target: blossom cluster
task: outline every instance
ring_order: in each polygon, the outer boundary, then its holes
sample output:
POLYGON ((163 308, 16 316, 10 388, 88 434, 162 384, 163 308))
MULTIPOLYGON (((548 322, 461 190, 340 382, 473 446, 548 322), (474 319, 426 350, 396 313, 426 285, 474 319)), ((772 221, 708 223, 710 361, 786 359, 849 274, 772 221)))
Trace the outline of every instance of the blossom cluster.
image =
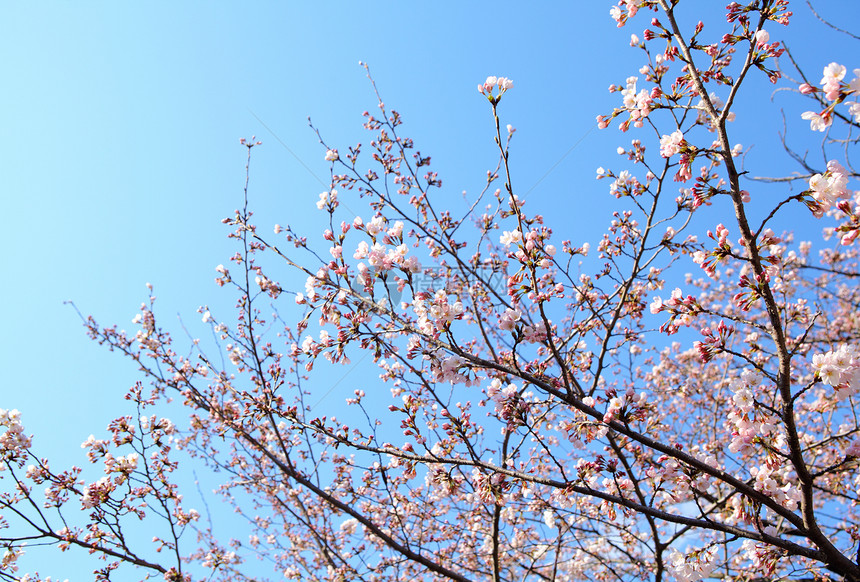
POLYGON ((517 385, 512 383, 504 387, 499 379, 494 379, 486 391, 487 396, 495 403, 495 415, 506 423, 505 430, 512 431, 518 426, 527 424, 530 407, 528 400, 533 394, 529 392, 523 393, 517 385))
POLYGON ((660 155, 665 158, 668 158, 680 152, 681 150, 686 144, 683 133, 679 130, 677 130, 669 135, 663 135, 660 140, 660 155))
POLYGON ((15 573, 19 568, 16 561, 25 553, 22 547, 8 547, 0 559, 0 572, 15 573))
POLYGON ((805 191, 802 200, 812 212, 815 217, 820 218, 826 213, 834 217, 842 217, 843 221, 834 231, 840 235, 840 241, 842 245, 847 246, 852 244, 860 234, 860 191, 853 191, 847 187, 851 173, 835 160, 830 160, 827 164, 827 170, 823 173, 816 173, 809 178, 809 189, 805 191))
POLYGON ((824 68, 822 78, 820 82, 821 88, 817 88, 806 83, 800 84, 799 91, 804 94, 823 93, 825 100, 831 103, 820 112, 806 111, 801 115, 802 119, 808 120, 813 131, 824 131, 832 125, 835 107, 850 97, 854 97, 854 101, 848 104, 848 113, 853 119, 855 123, 860 123, 860 103, 857 99, 860 95, 860 69, 854 69, 855 78, 849 83, 845 83, 844 79, 847 71, 845 66, 832 62, 824 68))
MULTIPOLYGON (((652 108, 653 98, 652 93, 643 88, 637 92, 637 77, 631 76, 626 81, 626 87, 621 90, 623 107, 630 113, 630 119, 635 127, 639 128, 643 127, 643 121, 650 113, 652 108)), ((626 129, 626 124, 621 127, 626 129)))
POLYGON ((827 165, 827 171, 823 174, 814 174, 809 180, 809 192, 818 204, 814 214, 819 217, 833 206, 837 205, 840 200, 850 198, 852 192, 847 188, 849 172, 838 162, 832 159, 827 165))
POLYGON ((627 20, 634 17, 640 8, 645 4, 645 0, 619 0, 618 5, 610 7, 610 17, 616 21, 618 27, 623 27, 627 20))
POLYGON ((333 189, 329 191, 325 191, 319 194, 319 199, 316 204, 317 208, 321 210, 326 209, 332 211, 338 206, 338 191, 333 189))
MULTIPOLYGON (((407 257, 408 249, 407 245, 401 244, 391 248, 376 242, 372 246, 361 240, 353 257, 357 259, 368 259, 369 265, 379 271, 386 271, 400 266, 404 271, 415 273, 420 272, 420 265, 417 256, 407 257)), ((359 282, 365 284, 369 269, 363 263, 359 263, 357 267, 359 271, 359 282)))
POLYGON ((822 354, 814 354, 812 363, 813 368, 822 382, 833 387, 836 392, 836 397, 840 400, 856 393, 860 390, 860 350, 855 346, 847 344, 842 344, 836 350, 832 350, 822 354))
POLYGON ((438 353, 430 357, 430 368, 432 376, 434 382, 439 383, 462 384, 467 386, 471 386, 477 383, 476 379, 469 376, 470 370, 469 362, 465 359, 456 355, 445 355, 438 353))
POLYGON ((680 582, 695 582, 704 578, 708 577, 717 566, 718 550, 718 546, 711 546, 705 549, 688 551, 684 554, 677 550, 673 550, 670 556, 667 568, 672 576, 680 582))
POLYGON ((418 329, 423 332, 432 334, 445 328, 453 321, 462 317, 464 312, 464 306, 457 298, 452 301, 445 289, 441 289, 432 294, 425 292, 419 293, 413 298, 412 305, 413 310, 418 319, 418 329))
MULTIPOLYGON (((751 562, 754 569, 770 574, 775 570, 778 561, 783 555, 783 551, 769 544, 757 542, 751 539, 745 539, 742 545, 742 556, 751 562)), ((763 530, 766 535, 777 535, 777 531, 775 527, 771 526, 767 526, 763 530)))
POLYGON ((508 308, 499 320, 499 328, 506 331, 514 331, 516 328, 516 322, 520 320, 522 315, 520 310, 508 308))
POLYGON ((617 175, 615 179, 610 185, 610 193, 617 198, 637 193, 641 190, 641 185, 636 177, 632 176, 628 170, 623 170, 617 175))
POLYGON ((478 84, 478 91, 482 94, 487 96, 492 102, 496 103, 505 92, 513 87, 513 81, 505 77, 488 76, 483 84, 478 84), (498 90, 498 94, 495 98, 493 94, 493 90, 498 90))
POLYGON ((661 331, 665 331, 670 335, 677 332, 682 327, 690 326, 694 320, 694 316, 703 310, 695 298, 691 295, 684 296, 681 288, 675 288, 668 299, 664 301, 661 297, 655 295, 650 306, 650 311, 653 315, 665 311, 670 313, 670 320, 661 327, 661 331))
MULTIPOLYGON (((0 436, 0 460, 23 463, 26 456, 27 450, 32 446, 32 438, 25 434, 23 426, 20 421, 20 412, 15 409, 10 410, 4 409, 0 409, 0 427, 4 427, 5 431, 0 436)), ((4 469, 4 465, 0 464, 0 472, 4 469)))
MULTIPOLYGON (((537 343, 546 340, 549 330, 547 325, 543 320, 536 323, 522 326, 522 339, 528 343, 537 343)), ((521 321, 522 317, 522 312, 518 309, 507 308, 505 312, 499 319, 499 328, 505 331, 515 332, 517 329, 517 322, 521 321)))
POLYGON ((750 468, 750 474, 755 480, 755 488, 769 497, 775 500, 788 509, 793 511, 797 509, 802 499, 802 493, 791 473, 790 466, 780 464, 776 462, 773 462, 750 468))

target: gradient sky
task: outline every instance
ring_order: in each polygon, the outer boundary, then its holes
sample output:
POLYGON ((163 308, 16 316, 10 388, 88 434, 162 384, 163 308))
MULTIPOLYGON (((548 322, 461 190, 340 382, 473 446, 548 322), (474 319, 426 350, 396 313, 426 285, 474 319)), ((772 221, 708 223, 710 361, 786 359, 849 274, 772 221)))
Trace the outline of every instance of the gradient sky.
MULTIPOLYGON (((195 310, 203 303, 228 309, 233 300, 213 285, 214 267, 235 252, 220 221, 241 204, 245 154, 237 139, 254 135, 265 144, 253 152, 250 201, 263 233, 276 223, 307 226, 312 237, 322 220, 314 204, 328 182, 328 165, 306 119, 309 115, 328 141, 341 149, 369 138, 361 127, 361 112, 375 108, 376 100, 358 60, 368 61, 386 104, 404 114, 405 130, 443 178, 441 197, 479 191, 495 161, 489 106, 474 88, 489 74, 511 77, 516 85, 501 105, 502 121, 518 128, 513 148, 514 180, 529 202, 551 214, 550 224, 577 242, 595 242, 609 218, 608 184, 593 180, 596 166, 620 165, 614 149, 635 136, 593 129, 595 115, 609 112, 620 100, 605 89, 637 72, 641 54, 627 46, 631 31, 641 35, 645 19, 619 31, 608 16, 610 2, 479 2, 329 2, 325 3, 83 2, 6 3, 0 29, 5 88, 0 97, 6 139, 0 142, 0 184, 6 219, 0 231, 6 274, 0 307, 2 326, 0 408, 19 408, 40 452, 62 464, 81 461, 80 443, 125 410, 122 395, 137 377, 133 365, 87 340, 74 310, 62 302, 72 299, 83 313, 128 329, 150 281, 154 286, 163 323, 180 314, 192 334, 206 333, 195 310)), ((834 34, 812 16, 804 3, 794 2, 795 19, 788 31, 770 25, 771 40, 785 40, 815 81, 832 59, 856 68, 857 42, 834 34)), ((761 110, 774 88, 760 79, 749 82, 760 101, 738 103, 738 142, 754 146, 750 156, 776 173, 792 171, 778 145, 779 107, 796 116, 791 100, 778 96, 770 114, 761 110)), ((822 14, 851 30, 860 30, 856 0, 819 1, 822 14)), ((682 2, 681 18, 698 19, 706 9, 719 16, 725 1, 682 2)), ((75 563, 63 576, 90 571, 75 563)), ((321 381, 326 391, 340 374, 321 381)), ((338 398, 352 392, 346 381, 338 398)))

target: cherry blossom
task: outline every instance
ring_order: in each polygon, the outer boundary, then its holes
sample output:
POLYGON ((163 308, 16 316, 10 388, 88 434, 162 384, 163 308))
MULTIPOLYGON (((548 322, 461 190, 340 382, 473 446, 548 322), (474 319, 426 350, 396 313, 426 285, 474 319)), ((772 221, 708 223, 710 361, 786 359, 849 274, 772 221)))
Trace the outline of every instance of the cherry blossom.
MULTIPOLYGON (((687 0, 619 0, 609 14, 618 27, 638 22, 645 31, 622 41, 640 59, 633 71, 621 71, 598 127, 618 124, 628 137, 605 150, 612 163, 596 171, 614 208, 588 218, 606 225, 601 237, 586 243, 563 216, 544 216, 522 186, 506 93, 514 86, 506 77, 489 77, 477 86, 490 113, 486 146, 496 161, 479 171, 484 190, 461 201, 441 190, 441 173, 404 133, 405 118, 387 106, 370 77, 378 108, 364 113, 365 145, 335 148, 315 127, 332 178, 317 200, 324 226, 301 234, 281 217, 273 232, 254 226, 247 185, 240 210, 223 220, 238 251, 216 270, 216 292, 229 295, 236 312, 200 306, 205 338, 165 330, 151 285, 127 332, 83 318, 89 337, 129 359, 142 376, 126 393, 127 410, 82 443, 82 466, 58 466, 38 454, 40 435, 28 435, 16 410, 0 410, 0 491, 5 545, 0 574, 13 578, 28 541, 99 557, 95 579, 159 577, 168 580, 248 580, 250 559, 260 555, 279 577, 297 580, 602 580, 803 579, 860 581, 857 479, 860 436, 854 401, 860 384, 858 253, 860 214, 850 164, 859 84, 840 63, 826 65, 820 85, 793 84, 776 63, 778 30, 793 18, 785 1, 730 3, 721 18, 698 22, 699 6, 687 0), (781 83, 790 99, 815 100, 810 111, 787 122, 828 132, 813 154, 794 156, 768 192, 752 178, 760 159, 738 145, 733 109, 773 106, 749 78, 781 83), (223 501, 248 523, 243 539, 218 539, 186 503, 179 475, 187 463, 218 476, 223 501), (143 541, 126 534, 132 527, 148 533, 143 541)), ((601 183, 588 196, 608 196, 601 183)), ((243 156, 260 143, 244 140, 243 156)))
POLYGON ((677 130, 670 135, 665 135, 661 137, 660 144, 660 152, 661 156, 668 158, 680 152, 681 149, 685 144, 684 136, 680 130, 677 130))

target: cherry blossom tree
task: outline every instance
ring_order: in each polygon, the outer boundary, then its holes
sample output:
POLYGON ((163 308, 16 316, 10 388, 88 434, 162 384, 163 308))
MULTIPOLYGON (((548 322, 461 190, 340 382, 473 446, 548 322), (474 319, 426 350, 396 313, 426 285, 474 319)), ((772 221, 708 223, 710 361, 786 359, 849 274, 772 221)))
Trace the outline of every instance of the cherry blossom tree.
MULTIPOLYGON (((316 203, 329 224, 321 238, 288 226, 260 229, 252 219, 246 178, 243 207, 226 220, 238 249, 228 263, 217 267, 217 284, 237 297, 233 319, 202 306, 200 313, 219 341, 212 350, 196 340, 183 348, 157 321, 154 295, 141 308, 133 334, 85 320, 91 338, 134 360, 144 377, 126 396, 135 409, 83 444, 89 462, 104 470, 97 480, 84 479, 81 466, 58 470, 40 456, 17 411, 1 411, 3 579, 40 580, 17 571, 16 561, 28 544, 87 551, 105 560, 95 579, 106 580, 120 567, 125 576, 162 576, 166 580, 248 580, 254 556, 265 558, 279 578, 302 580, 766 580, 789 579, 860 581, 859 428, 855 399, 860 385, 860 297, 857 246, 860 216, 849 158, 860 122, 860 71, 825 63, 820 83, 792 67, 777 37, 792 17, 786 0, 731 2, 722 22, 684 27, 696 3, 665 0, 620 0, 610 13, 617 25, 646 29, 629 43, 643 58, 639 73, 610 88, 612 109, 596 118, 599 128, 620 127, 622 167, 596 172, 617 205, 605 235, 593 244, 568 239, 517 192, 515 130, 503 120, 503 102, 516 98, 512 80, 491 76, 477 87, 489 110, 498 166, 487 173, 486 188, 461 209, 438 196, 443 182, 402 129, 403 118, 380 99, 378 112, 364 114, 369 144, 337 149, 318 133, 332 182, 316 203), (732 133, 735 103, 763 98, 743 91, 756 74, 794 91, 811 109, 789 122, 821 144, 821 161, 794 153, 798 171, 771 180, 749 180, 732 133), (247 522, 251 537, 219 541, 183 499, 176 473, 180 453, 220 470, 224 497, 247 522), (378 369, 378 383, 357 387, 343 409, 320 412, 312 396, 315 367, 350 365, 367 354, 378 369), (813 243, 794 239, 798 211, 822 235, 813 243), (306 281, 300 293, 279 282, 298 272, 306 281), (177 425, 163 416, 167 409, 188 417, 177 425), (156 537, 139 540, 142 522, 156 537), (780 193, 762 202, 763 188, 780 193)), ((242 140, 250 162, 257 140, 242 140)))

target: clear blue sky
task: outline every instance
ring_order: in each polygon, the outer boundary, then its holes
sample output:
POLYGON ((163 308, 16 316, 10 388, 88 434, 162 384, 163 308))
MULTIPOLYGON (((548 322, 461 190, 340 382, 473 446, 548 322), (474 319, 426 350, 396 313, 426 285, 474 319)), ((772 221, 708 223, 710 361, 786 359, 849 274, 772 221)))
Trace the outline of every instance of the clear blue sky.
MULTIPOLYGON (((234 252, 219 221, 240 204, 245 158, 237 139, 254 134, 264 142, 252 162, 251 197, 263 232, 276 223, 313 226, 320 217, 314 205, 329 169, 306 119, 311 116, 328 141, 342 148, 369 138, 361 128, 361 113, 377 103, 358 61, 368 61, 387 104, 405 115, 406 132, 433 161, 444 182, 442 197, 478 191, 495 159, 488 106, 474 87, 488 75, 505 75, 516 82, 501 108, 505 121, 518 128, 513 149, 514 179, 538 207, 553 213, 550 224, 576 242, 595 241, 607 219, 607 184, 593 180, 596 166, 620 165, 614 147, 630 142, 615 130, 589 131, 597 114, 610 112, 620 99, 605 90, 638 70, 641 54, 626 46, 631 32, 641 33, 645 19, 618 31, 608 14, 610 2, 328 2, 324 3, 84 2, 6 3, 0 25, 4 86, 0 101, 5 138, 0 143, 0 189, 6 218, 0 232, 4 258, 0 407, 19 409, 40 450, 57 459, 80 460, 78 444, 123 410, 122 394, 136 377, 132 364, 88 341, 73 310, 62 302, 72 298, 84 313, 128 329, 150 281, 155 287, 163 322, 180 313, 194 333, 203 333, 195 308, 205 303, 227 309, 232 300, 213 285, 214 269, 234 252)), ((827 32, 798 1, 788 42, 817 82, 822 67, 834 59, 858 68, 856 45, 827 32)), ((741 102, 738 114, 758 122, 752 131, 738 127, 739 140, 769 164, 778 123, 741 102)), ((857 32, 860 16, 855 0, 819 1, 823 14, 857 32)), ((725 3, 708 0, 682 3, 682 17, 693 3, 720 11, 725 3)), ((784 29, 770 26, 772 40, 785 39, 784 29)), ((764 82, 757 84, 762 100, 773 88, 764 82)))

